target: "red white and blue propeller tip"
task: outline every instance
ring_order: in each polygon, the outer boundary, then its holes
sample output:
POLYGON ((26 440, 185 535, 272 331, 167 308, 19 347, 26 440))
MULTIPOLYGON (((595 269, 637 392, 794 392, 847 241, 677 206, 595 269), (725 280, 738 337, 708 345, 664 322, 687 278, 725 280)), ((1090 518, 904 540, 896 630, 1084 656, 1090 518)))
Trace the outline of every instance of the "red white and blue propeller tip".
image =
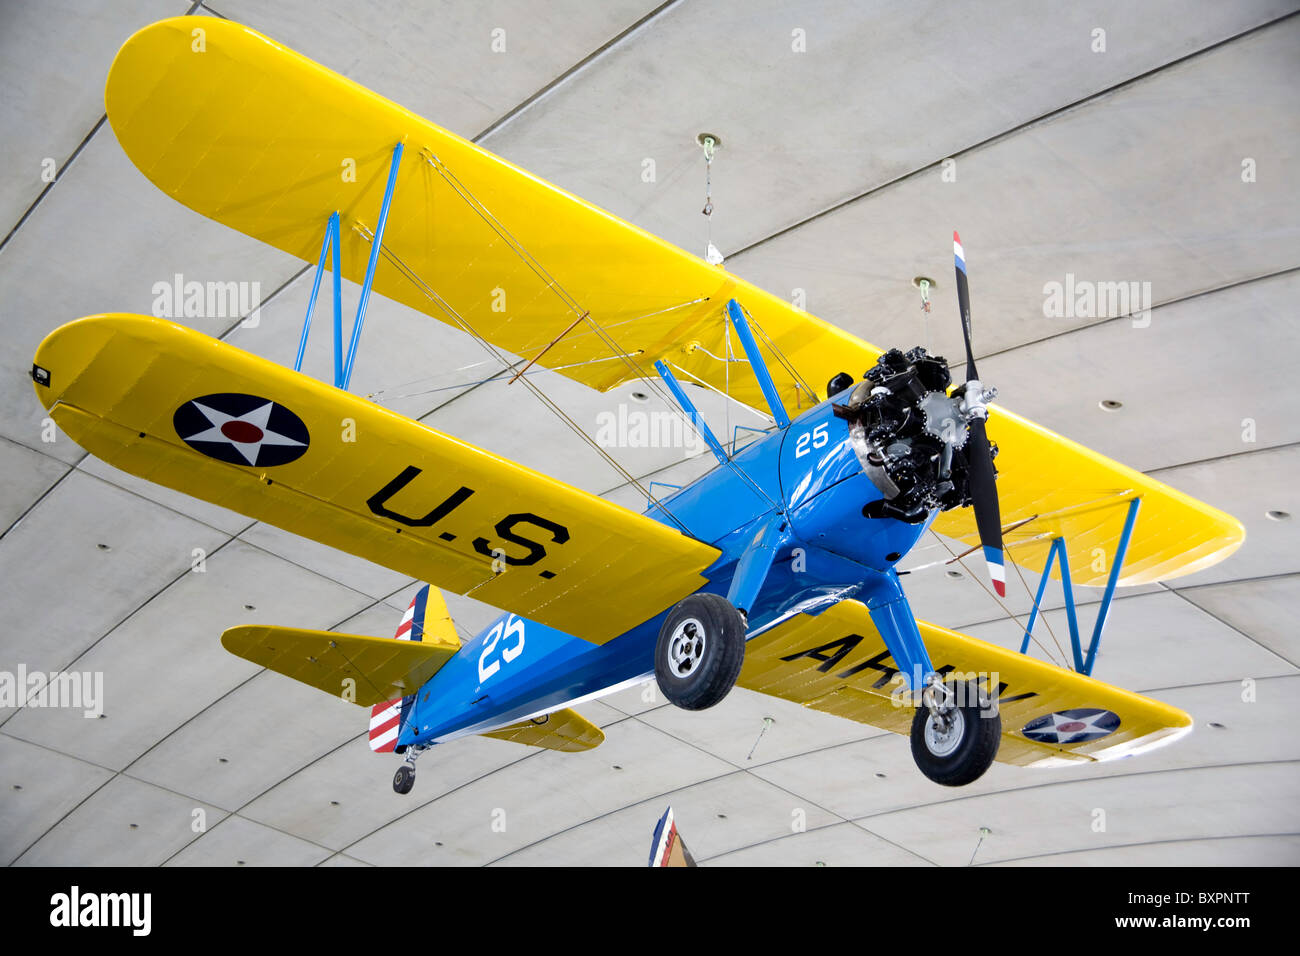
POLYGON ((1006 597, 1004 555, 1001 549, 986 546, 983 550, 988 567, 990 578, 997 594, 1001 597, 1006 597))
POLYGON ((954 251, 956 268, 964 274, 966 273, 966 268, 964 252, 958 232, 954 230, 953 237, 954 251))

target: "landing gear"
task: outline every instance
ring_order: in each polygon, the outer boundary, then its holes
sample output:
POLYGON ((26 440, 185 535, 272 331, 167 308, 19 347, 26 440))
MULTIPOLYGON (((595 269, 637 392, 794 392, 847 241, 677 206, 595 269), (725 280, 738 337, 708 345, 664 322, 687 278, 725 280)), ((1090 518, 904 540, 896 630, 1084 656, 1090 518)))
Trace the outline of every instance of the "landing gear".
POLYGON ((393 788, 396 793, 401 794, 408 794, 412 789, 415 782, 415 766, 404 763, 398 770, 395 775, 393 781, 393 788))
POLYGON ((399 794, 407 794, 413 789, 415 782, 415 762, 419 755, 430 747, 414 745, 406 748, 406 759, 393 777, 393 790, 399 794))
POLYGON ((922 706, 918 707, 911 726, 911 750, 918 768, 931 780, 944 786, 964 786, 981 777, 996 757, 1001 738, 1001 720, 995 704, 976 682, 952 686, 935 680, 924 689, 922 706))
POLYGON ((683 599, 667 616, 661 628, 655 652, 655 674, 658 685, 670 702, 685 709, 700 710, 713 706, 725 697, 739 676, 744 658, 746 626, 744 615, 723 596, 700 592, 683 599))

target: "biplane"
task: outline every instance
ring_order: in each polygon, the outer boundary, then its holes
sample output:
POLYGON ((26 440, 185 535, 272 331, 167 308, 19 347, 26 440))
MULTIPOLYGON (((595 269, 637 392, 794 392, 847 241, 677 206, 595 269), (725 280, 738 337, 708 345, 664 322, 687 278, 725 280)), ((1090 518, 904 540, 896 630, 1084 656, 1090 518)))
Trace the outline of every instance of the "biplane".
POLYGON ((956 787, 977 779, 995 759, 1021 766, 1112 760, 1167 743, 1192 729, 1187 713, 1090 677, 1115 589, 1186 575, 1226 558, 1245 538, 1236 519, 1003 409, 976 373, 965 253, 954 232, 956 292, 966 347, 964 382, 952 383, 948 363, 922 348, 882 350, 541 180, 242 25, 215 18, 177 18, 155 23, 131 37, 116 56, 105 87, 108 121, 127 156, 154 185, 189 208, 317 267, 293 369, 162 319, 126 314, 91 315, 53 330, 34 355, 35 392, 56 423, 85 449, 122 470, 375 562, 422 582, 393 639, 282 627, 231 627, 221 639, 231 653, 370 709, 370 747, 404 756, 393 788, 409 793, 418 755, 463 736, 481 734, 568 752, 596 747, 604 735, 572 707, 652 677, 672 705, 697 710, 718 704, 735 685, 908 736, 917 766, 931 781, 956 787), (371 290, 465 331, 529 389, 528 366, 550 369, 602 392, 637 381, 670 397, 703 437, 717 465, 689 485, 655 496, 639 514, 412 420, 347 391, 371 290), (1019 652, 916 619, 898 566, 930 529, 984 556, 993 589, 1003 595, 1007 560, 1042 575, 1019 652), (723 444, 699 415, 684 382, 720 391, 771 420, 749 442, 723 444), (1060 667, 1026 653, 1048 581, 1059 578, 1069 614, 1074 666, 1060 667), (312 316, 325 273, 333 288, 334 382, 300 372, 312 316), (441 592, 469 595, 501 613, 473 639, 460 640, 441 592), (1097 623, 1086 645, 1076 624, 1074 586, 1104 588, 1097 623), (362 288, 349 337, 341 320, 341 278, 362 288), (511 289, 509 310, 493 308, 498 288, 511 289), (355 441, 338 440, 343 420, 355 423, 355 441))

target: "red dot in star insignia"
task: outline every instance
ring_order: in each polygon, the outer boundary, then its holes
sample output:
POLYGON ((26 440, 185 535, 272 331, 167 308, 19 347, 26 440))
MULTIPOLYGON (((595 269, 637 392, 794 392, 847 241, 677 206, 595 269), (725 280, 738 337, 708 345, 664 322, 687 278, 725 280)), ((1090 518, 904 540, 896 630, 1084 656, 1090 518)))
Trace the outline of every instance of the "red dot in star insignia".
POLYGON ((221 428, 221 433, 227 438, 234 442, 245 443, 254 443, 262 440, 264 433, 262 429, 252 423, 236 420, 226 422, 221 428))
POLYGON ((1062 724, 1057 727, 1058 732, 1074 733, 1085 729, 1087 725, 1084 722, 1074 721, 1062 724))

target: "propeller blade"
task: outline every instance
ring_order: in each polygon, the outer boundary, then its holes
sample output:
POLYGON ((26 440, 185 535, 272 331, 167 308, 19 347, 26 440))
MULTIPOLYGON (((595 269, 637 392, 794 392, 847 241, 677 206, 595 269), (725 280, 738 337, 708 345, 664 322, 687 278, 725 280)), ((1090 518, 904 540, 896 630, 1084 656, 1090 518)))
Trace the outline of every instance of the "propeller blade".
MULTIPOLYGON (((999 596, 1005 596, 1005 569, 1000 512, 991 448, 986 431, 984 418, 976 417, 969 422, 968 453, 970 492, 978 531, 993 586, 999 596)), ((967 359, 966 382, 980 388, 971 341, 971 319, 965 257, 959 234, 954 230, 953 236, 958 300, 967 359)))
POLYGON ((993 586, 998 596, 1005 596, 1005 574, 1000 509, 990 446, 983 419, 976 419, 969 422, 968 452, 970 491, 979 536, 993 586))
POLYGON ((963 247, 958 233, 954 230, 953 237, 956 273, 956 285, 967 359, 966 380, 978 380, 971 342, 971 321, 967 273, 963 247))

